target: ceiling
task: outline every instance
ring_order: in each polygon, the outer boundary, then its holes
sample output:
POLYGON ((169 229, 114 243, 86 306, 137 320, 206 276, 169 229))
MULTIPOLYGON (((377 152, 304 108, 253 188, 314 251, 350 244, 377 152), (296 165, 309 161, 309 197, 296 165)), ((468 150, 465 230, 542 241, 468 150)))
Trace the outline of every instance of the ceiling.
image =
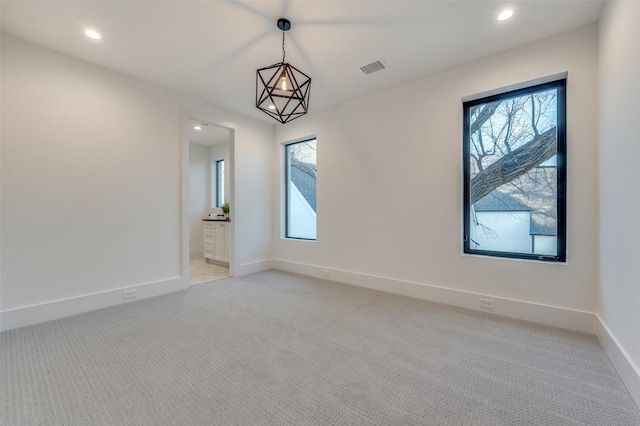
POLYGON ((200 145, 210 146, 229 141, 231 140, 230 130, 226 128, 207 123, 205 123, 191 119, 189 122, 189 143, 192 143, 200 145))
POLYGON ((284 17, 292 21, 292 29, 286 33, 286 61, 312 77, 310 112, 317 111, 469 61, 573 29, 597 21, 605 2, 592 0, 431 1, 328 0, 194 1, 4 1, 0 3, 2 32, 66 54, 274 124, 274 120, 255 108, 255 79, 256 69, 282 61, 281 32, 276 26, 277 18, 284 17), (388 68, 365 76, 359 67, 381 59, 388 68), (495 18, 506 6, 514 9, 514 16, 505 22, 495 18), (100 41, 90 39, 83 34, 89 27, 103 35, 100 41))

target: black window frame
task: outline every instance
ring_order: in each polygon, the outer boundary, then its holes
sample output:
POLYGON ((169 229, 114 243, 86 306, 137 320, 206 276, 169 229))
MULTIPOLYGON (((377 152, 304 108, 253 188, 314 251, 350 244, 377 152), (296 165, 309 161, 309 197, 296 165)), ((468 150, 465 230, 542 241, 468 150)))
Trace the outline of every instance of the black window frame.
POLYGON ((285 238, 289 239, 309 241, 317 241, 317 221, 316 224, 316 238, 305 238, 296 236, 292 236, 289 234, 290 214, 289 205, 290 207, 290 192, 289 188, 290 180, 290 154, 289 147, 297 144, 306 143, 312 141, 316 141, 316 147, 317 145, 317 137, 310 137, 303 140, 301 140, 284 144, 285 168, 285 238))
MULTIPOLYGON (((224 159, 216 160, 215 172, 216 180, 216 207, 220 207, 224 205, 224 187, 223 189, 224 182, 221 182, 220 175, 221 175, 220 170, 221 165, 224 166, 224 159)), ((224 169, 222 171, 224 174, 224 169)))
POLYGON ((468 101, 463 103, 463 250, 464 254, 478 255, 505 258, 533 260, 547 262, 566 263, 566 240, 567 236, 566 211, 567 146, 566 141, 566 109, 567 105, 566 94, 566 78, 551 81, 468 101), (548 255, 507 252, 473 249, 470 245, 470 221, 471 217, 470 190, 470 113, 470 108, 477 105, 503 99, 508 99, 555 88, 557 91, 557 120, 556 124, 557 134, 556 170, 557 176, 557 229, 556 234, 557 252, 555 256, 548 255))

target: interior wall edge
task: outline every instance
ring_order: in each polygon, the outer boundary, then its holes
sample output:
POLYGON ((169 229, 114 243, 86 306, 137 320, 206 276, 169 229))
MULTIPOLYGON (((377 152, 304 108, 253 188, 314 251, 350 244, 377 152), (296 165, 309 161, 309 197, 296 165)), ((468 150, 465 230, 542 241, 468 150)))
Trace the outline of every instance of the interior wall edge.
POLYGON ((405 281, 392 278, 328 268, 321 266, 289 261, 282 259, 274 259, 273 268, 281 270, 367 288, 420 299, 489 313, 590 334, 595 334, 595 314, 587 312, 517 300, 458 290, 424 283, 405 281), (480 298, 492 300, 493 309, 480 308, 480 298))
POLYGON ((140 300, 182 290, 188 289, 189 285, 188 280, 184 277, 177 277, 151 283, 146 283, 100 292, 11 309, 0 312, 0 332, 6 331, 79 314, 95 310, 140 300), (123 299, 123 292, 135 290, 135 297, 128 299, 123 299))
POLYGON ((638 407, 640 407, 640 367, 636 365, 607 325, 600 315, 596 313, 596 335, 601 345, 605 351, 638 407))

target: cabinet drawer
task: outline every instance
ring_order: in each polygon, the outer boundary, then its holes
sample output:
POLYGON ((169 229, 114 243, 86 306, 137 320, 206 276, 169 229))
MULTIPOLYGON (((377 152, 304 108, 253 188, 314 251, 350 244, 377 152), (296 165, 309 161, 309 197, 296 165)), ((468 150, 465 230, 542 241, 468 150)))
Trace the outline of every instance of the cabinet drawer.
POLYGON ((204 244, 204 257, 209 259, 213 259, 214 257, 214 248, 213 244, 204 244))
POLYGON ((204 242, 207 243, 213 243, 214 241, 214 229, 210 229, 210 228, 204 230, 204 242))
POLYGON ((215 223, 210 221, 205 221, 204 223, 204 227, 205 229, 209 228, 213 228, 215 227, 215 223))

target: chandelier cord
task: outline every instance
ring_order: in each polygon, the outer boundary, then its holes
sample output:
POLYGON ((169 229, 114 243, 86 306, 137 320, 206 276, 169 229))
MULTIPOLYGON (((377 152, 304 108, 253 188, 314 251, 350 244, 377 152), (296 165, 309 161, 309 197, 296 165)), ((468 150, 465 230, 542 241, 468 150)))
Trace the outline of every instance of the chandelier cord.
POLYGON ((282 54, 283 52, 282 60, 283 64, 285 61, 285 55, 286 57, 285 48, 285 31, 282 31, 282 54))

